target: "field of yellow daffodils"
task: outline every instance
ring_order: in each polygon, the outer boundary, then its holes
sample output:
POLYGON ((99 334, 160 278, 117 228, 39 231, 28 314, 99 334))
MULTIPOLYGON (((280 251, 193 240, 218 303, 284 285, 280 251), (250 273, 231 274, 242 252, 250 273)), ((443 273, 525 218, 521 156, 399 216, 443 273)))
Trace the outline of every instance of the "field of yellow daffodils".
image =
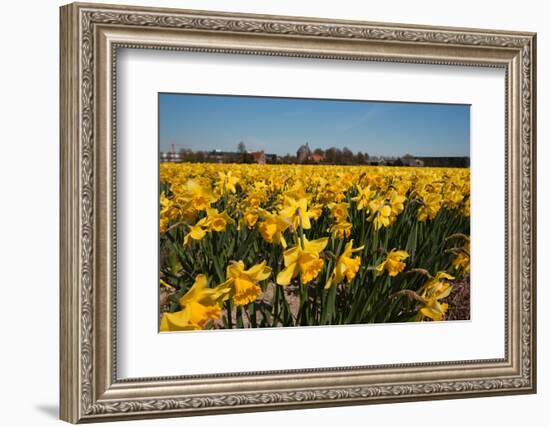
POLYGON ((360 166, 206 164, 163 163, 160 167, 160 330, 167 331, 230 328, 298 326, 446 320, 455 282, 469 278, 470 258, 470 169, 360 166))

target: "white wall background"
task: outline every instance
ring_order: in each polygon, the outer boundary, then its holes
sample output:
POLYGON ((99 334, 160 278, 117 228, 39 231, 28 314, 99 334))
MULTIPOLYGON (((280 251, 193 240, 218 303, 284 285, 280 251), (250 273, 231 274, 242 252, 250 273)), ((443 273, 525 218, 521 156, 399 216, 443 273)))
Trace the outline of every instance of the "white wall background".
MULTIPOLYGON (((57 419, 58 385, 58 215, 58 8, 62 3, 56 0, 9 2, 2 4, 0 86, 0 315, 0 419, 3 425, 47 426, 62 424, 57 419)), ((544 258, 550 253, 550 244, 544 238, 549 230, 550 204, 545 196, 550 178, 548 168, 539 167, 538 179, 539 320, 538 325, 539 394, 533 395, 292 411, 273 412, 150 421, 127 422, 125 426, 149 425, 228 426, 264 426, 299 425, 331 426, 335 424, 348 424, 393 426, 402 423, 411 427, 433 422, 446 426, 474 426, 486 420, 497 426, 544 425, 550 403, 548 366, 550 343, 547 330, 550 325, 550 315, 544 302, 550 297, 546 284, 550 270, 544 258)), ((539 166, 550 161, 550 152, 544 141, 548 139, 550 128, 542 119, 550 115, 550 95, 546 78, 550 73, 550 35, 544 3, 533 0, 484 2, 467 0, 459 2, 424 1, 360 2, 349 0, 329 1, 281 0, 264 1, 228 0, 143 1, 133 0, 133 4, 214 10, 455 26, 538 31, 538 146, 539 166)))

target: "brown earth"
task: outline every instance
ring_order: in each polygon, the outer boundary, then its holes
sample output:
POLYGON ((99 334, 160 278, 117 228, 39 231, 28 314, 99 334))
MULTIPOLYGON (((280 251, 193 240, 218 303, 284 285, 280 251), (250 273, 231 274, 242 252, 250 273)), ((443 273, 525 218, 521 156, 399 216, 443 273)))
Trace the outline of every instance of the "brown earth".
POLYGON ((466 276, 463 280, 453 282, 453 289, 450 295, 442 301, 449 304, 446 320, 470 320, 470 277, 466 276))

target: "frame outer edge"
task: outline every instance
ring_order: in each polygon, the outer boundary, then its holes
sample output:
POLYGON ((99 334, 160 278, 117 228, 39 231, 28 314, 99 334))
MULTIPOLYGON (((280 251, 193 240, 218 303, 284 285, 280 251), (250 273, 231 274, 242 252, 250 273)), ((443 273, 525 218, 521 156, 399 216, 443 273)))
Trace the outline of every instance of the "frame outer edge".
POLYGON ((531 36, 530 48, 531 46, 531 71, 530 80, 531 86, 530 91, 531 97, 530 112, 531 120, 530 124, 531 132, 531 169, 530 173, 531 181, 531 198, 530 202, 531 216, 531 261, 531 386, 532 392, 536 394, 538 381, 537 372, 537 271, 537 180, 537 97, 537 32, 531 36))
POLYGON ((79 260, 79 189, 78 184, 79 156, 78 121, 79 123, 78 102, 79 91, 78 84, 79 65, 78 60, 78 29, 77 8, 73 5, 60 6, 60 45, 60 91, 59 95, 60 109, 59 133, 60 137, 60 236, 60 293, 59 298, 60 306, 59 345, 60 353, 59 358, 60 364, 59 419, 72 423, 77 423, 80 417, 79 358, 79 260))
MULTIPOLYGON (((97 283, 96 271, 92 271, 97 259, 94 254, 97 167, 95 118, 97 104, 89 111, 89 104, 97 103, 94 36, 86 32, 90 19, 80 20, 87 7, 101 13, 113 11, 113 13, 128 12, 130 25, 151 25, 147 13, 157 10, 169 14, 192 13, 198 24, 181 25, 206 31, 229 31, 248 34, 256 31, 254 26, 225 28, 219 21, 242 16, 246 23, 262 25, 262 32, 278 34, 284 31, 268 21, 281 18, 296 37, 326 37, 326 39, 363 38, 361 29, 347 28, 352 22, 335 21, 351 33, 334 33, 321 19, 192 11, 80 3, 60 7, 60 418, 71 423, 525 393, 536 392, 536 314, 535 315, 536 265, 536 34, 467 29, 462 38, 453 39, 458 28, 404 26, 395 29, 397 41, 419 42, 424 45, 480 45, 524 52, 525 56, 516 59, 527 78, 516 87, 524 98, 519 103, 529 118, 517 121, 525 154, 520 154, 521 165, 517 173, 526 179, 519 185, 519 199, 525 194, 520 211, 526 224, 525 234, 519 233, 519 245, 525 244, 526 282, 523 287, 523 310, 529 312, 516 327, 521 338, 515 346, 520 360, 527 361, 520 378, 499 378, 464 383, 472 389, 453 390, 453 383, 399 384, 396 396, 390 386, 377 388, 374 395, 363 395, 356 389, 343 389, 340 397, 332 394, 337 390, 300 390, 277 393, 270 391, 260 394, 240 393, 228 397, 223 395, 192 396, 186 399, 97 400, 97 378, 93 378, 98 329, 89 321, 94 320, 98 295, 93 289, 97 283), (132 21, 134 11, 144 13, 142 24, 132 21), (425 31, 435 33, 425 38, 421 33, 425 31), (320 33, 309 33, 309 28, 320 33)), ((109 12, 101 20, 111 24, 112 17, 109 12)), ((379 24, 391 31, 396 24, 379 24)))
POLYGON ((77 1, 71 4, 82 9, 92 9, 108 11, 119 11, 123 10, 129 13, 176 14, 185 13, 196 17, 215 18, 249 18, 267 21, 279 20, 297 23, 309 24, 313 23, 320 24, 343 25, 341 26, 367 25, 385 28, 395 28, 413 30, 423 30, 459 32, 467 32, 480 34, 526 36, 530 37, 534 36, 536 32, 510 30, 491 28, 482 28, 458 26, 442 26, 430 24, 415 24, 391 21, 367 21, 363 19, 343 19, 325 18, 308 15, 295 15, 274 14, 199 9, 193 9, 171 6, 150 6, 106 3, 101 2, 95 3, 77 1))

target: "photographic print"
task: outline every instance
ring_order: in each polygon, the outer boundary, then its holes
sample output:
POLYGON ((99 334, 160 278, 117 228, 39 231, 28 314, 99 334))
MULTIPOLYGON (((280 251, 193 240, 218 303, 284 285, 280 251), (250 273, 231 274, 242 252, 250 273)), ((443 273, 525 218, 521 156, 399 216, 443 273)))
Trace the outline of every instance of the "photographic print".
POLYGON ((470 105, 160 93, 159 98, 159 245, 160 263, 159 280, 160 332, 197 330, 462 320, 470 318, 470 105))

